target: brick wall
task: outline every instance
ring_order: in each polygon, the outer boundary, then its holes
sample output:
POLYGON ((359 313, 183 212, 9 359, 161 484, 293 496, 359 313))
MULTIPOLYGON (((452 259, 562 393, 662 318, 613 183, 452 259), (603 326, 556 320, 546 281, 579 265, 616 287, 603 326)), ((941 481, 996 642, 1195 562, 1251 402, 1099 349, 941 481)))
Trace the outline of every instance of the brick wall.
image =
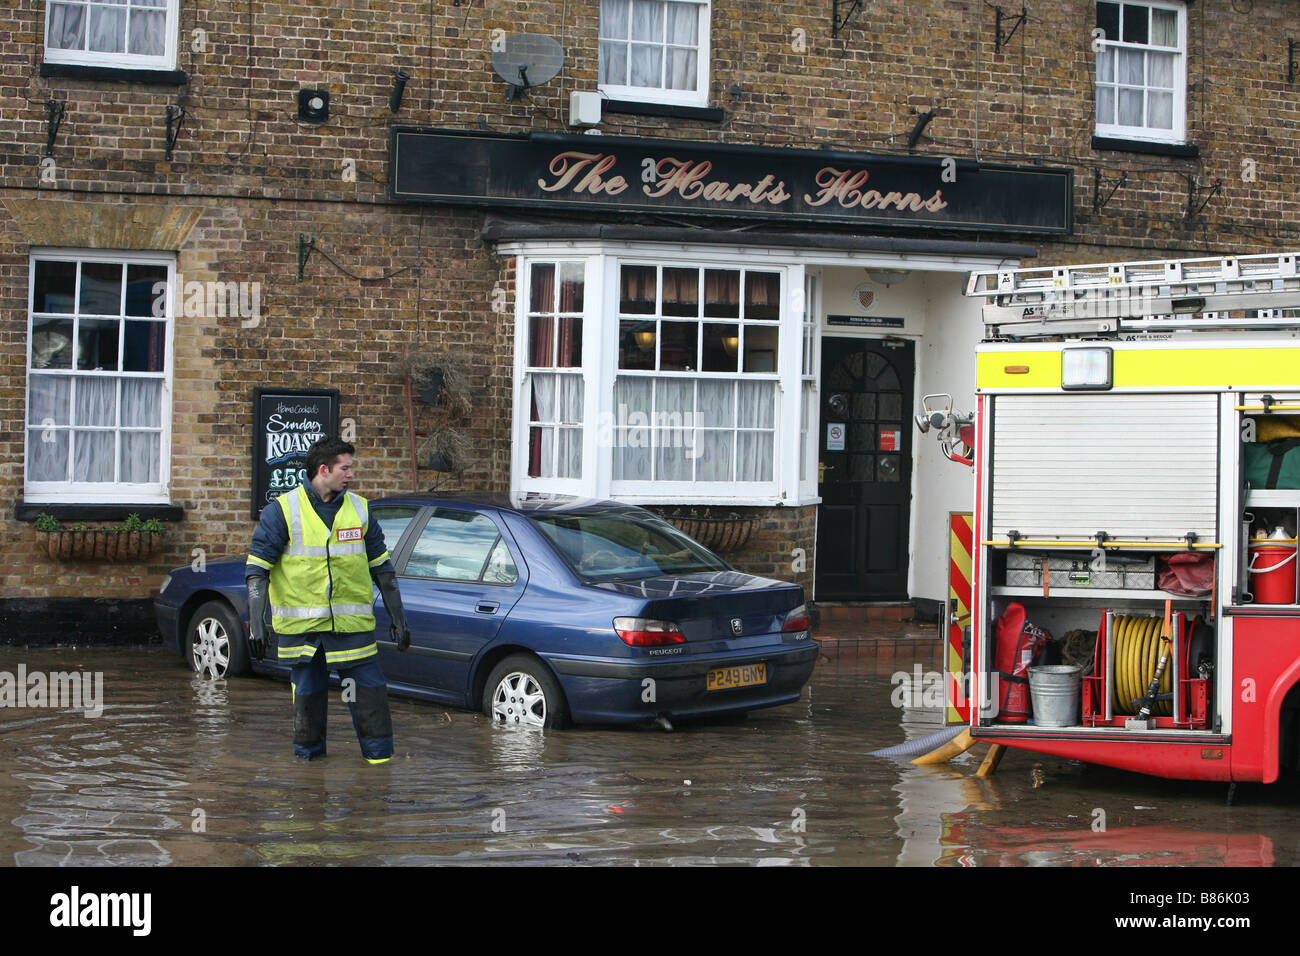
MULTIPOLYGON (((261 283, 261 323, 245 329, 239 317, 179 314, 175 332, 171 498, 186 514, 148 567, 56 564, 43 555, 30 524, 0 514, 0 581, 5 596, 149 596, 166 567, 189 562, 196 547, 212 556, 243 551, 251 528, 247 503, 252 388, 259 384, 338 387, 358 433, 358 491, 372 495, 408 489, 410 478, 403 386, 390 367, 412 345, 470 351, 477 407, 468 428, 477 455, 462 484, 499 490, 508 486, 512 319, 493 290, 514 291, 513 263, 496 258, 478 237, 483 214, 469 209, 393 205, 386 201, 388 134, 393 122, 466 129, 563 131, 569 92, 596 89, 598 2, 410 2, 248 3, 183 0, 178 68, 190 74, 188 87, 41 76, 44 1, 15 0, 0 13, 0 501, 22 500, 28 251, 45 243, 173 250, 185 280, 261 283), (561 76, 512 103, 488 64, 495 31, 554 34, 568 51, 561 76), (296 120, 296 93, 304 86, 329 89, 332 118, 320 127, 296 120), (46 99, 67 100, 67 114, 46 167, 46 99), (171 163, 163 156, 167 105, 188 109, 171 163), (387 110, 395 67, 412 74, 400 113, 387 110), (314 237, 317 249, 298 282, 299 234, 314 237), (48 214, 54 199, 77 204, 76 216, 48 214)), ((864 5, 836 40, 830 37, 830 8, 783 0, 715 0, 709 103, 724 110, 723 121, 609 114, 601 127, 607 134, 901 153, 920 112, 936 111, 915 152, 932 155, 1068 165, 1075 170, 1076 236, 1039 245, 1045 262, 1278 249, 1296 241, 1300 84, 1284 81, 1290 5, 1280 0, 1189 3, 1188 135, 1201 154, 1193 160, 1092 149, 1092 2, 1039 3, 1002 52, 994 52, 993 12, 983 0, 879 1, 864 5), (1188 178, 1223 186, 1192 222, 1187 221, 1188 178), (1093 172, 1128 180, 1099 212, 1093 210, 1093 172)), ((792 549, 811 541, 812 509, 765 509, 762 525, 738 565, 789 578, 792 549)))

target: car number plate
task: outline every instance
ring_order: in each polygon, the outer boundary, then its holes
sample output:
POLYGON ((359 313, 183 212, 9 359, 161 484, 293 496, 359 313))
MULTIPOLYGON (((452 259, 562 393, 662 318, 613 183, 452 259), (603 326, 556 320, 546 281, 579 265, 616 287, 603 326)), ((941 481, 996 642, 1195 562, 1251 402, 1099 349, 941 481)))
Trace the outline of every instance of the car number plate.
POLYGON ((708 671, 706 678, 706 690, 711 691, 765 684, 767 679, 767 666, 765 662, 753 664, 719 668, 708 671))

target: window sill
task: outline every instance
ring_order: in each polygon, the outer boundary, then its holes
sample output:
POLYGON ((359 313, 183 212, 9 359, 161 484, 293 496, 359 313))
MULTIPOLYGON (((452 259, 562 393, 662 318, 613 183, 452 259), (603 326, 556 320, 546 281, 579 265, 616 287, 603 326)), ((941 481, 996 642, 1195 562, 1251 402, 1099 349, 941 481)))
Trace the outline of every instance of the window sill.
POLYGON ((1199 147, 1194 144, 1184 144, 1164 143, 1108 137, 1093 136, 1090 147, 1095 150, 1107 150, 1182 158, 1199 158, 1199 147))
POLYGON ((725 111, 720 108, 687 106, 620 99, 602 99, 602 113, 666 117, 693 120, 702 122, 719 123, 725 119, 725 111))
POLYGON ((34 522, 39 514, 47 513, 59 520, 108 522, 125 520, 129 514, 137 514, 143 521, 156 518, 162 521, 180 521, 184 519, 184 510, 181 506, 157 504, 85 504, 72 502, 68 503, 29 503, 21 500, 15 507, 15 519, 19 521, 34 522))
POLYGON ((158 70, 112 67, 108 67, 42 62, 40 69, 40 77, 126 82, 140 84, 184 86, 189 82, 189 75, 183 70, 158 70))

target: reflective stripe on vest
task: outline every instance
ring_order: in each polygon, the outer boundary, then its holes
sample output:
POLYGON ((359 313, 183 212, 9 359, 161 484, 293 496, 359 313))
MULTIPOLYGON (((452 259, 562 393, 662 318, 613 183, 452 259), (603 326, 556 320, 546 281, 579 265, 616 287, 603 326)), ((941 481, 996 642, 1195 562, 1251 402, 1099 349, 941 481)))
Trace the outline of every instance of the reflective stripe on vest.
POLYGON ((289 531, 289 544, 271 571, 269 593, 273 625, 276 633, 293 634, 332 630, 341 634, 374 630, 373 592, 364 538, 368 527, 368 504, 361 496, 346 492, 331 529, 327 529, 315 511, 303 486, 278 497, 289 531))

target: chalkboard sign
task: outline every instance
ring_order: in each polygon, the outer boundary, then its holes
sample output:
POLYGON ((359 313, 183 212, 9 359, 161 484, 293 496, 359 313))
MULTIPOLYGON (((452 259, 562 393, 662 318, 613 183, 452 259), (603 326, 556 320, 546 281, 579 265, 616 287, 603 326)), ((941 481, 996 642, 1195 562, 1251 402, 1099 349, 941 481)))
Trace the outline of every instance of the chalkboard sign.
POLYGON ((277 389, 259 387, 254 390, 254 417, 251 515, 256 519, 266 504, 307 480, 305 465, 307 449, 319 439, 338 433, 339 392, 335 389, 277 389))

